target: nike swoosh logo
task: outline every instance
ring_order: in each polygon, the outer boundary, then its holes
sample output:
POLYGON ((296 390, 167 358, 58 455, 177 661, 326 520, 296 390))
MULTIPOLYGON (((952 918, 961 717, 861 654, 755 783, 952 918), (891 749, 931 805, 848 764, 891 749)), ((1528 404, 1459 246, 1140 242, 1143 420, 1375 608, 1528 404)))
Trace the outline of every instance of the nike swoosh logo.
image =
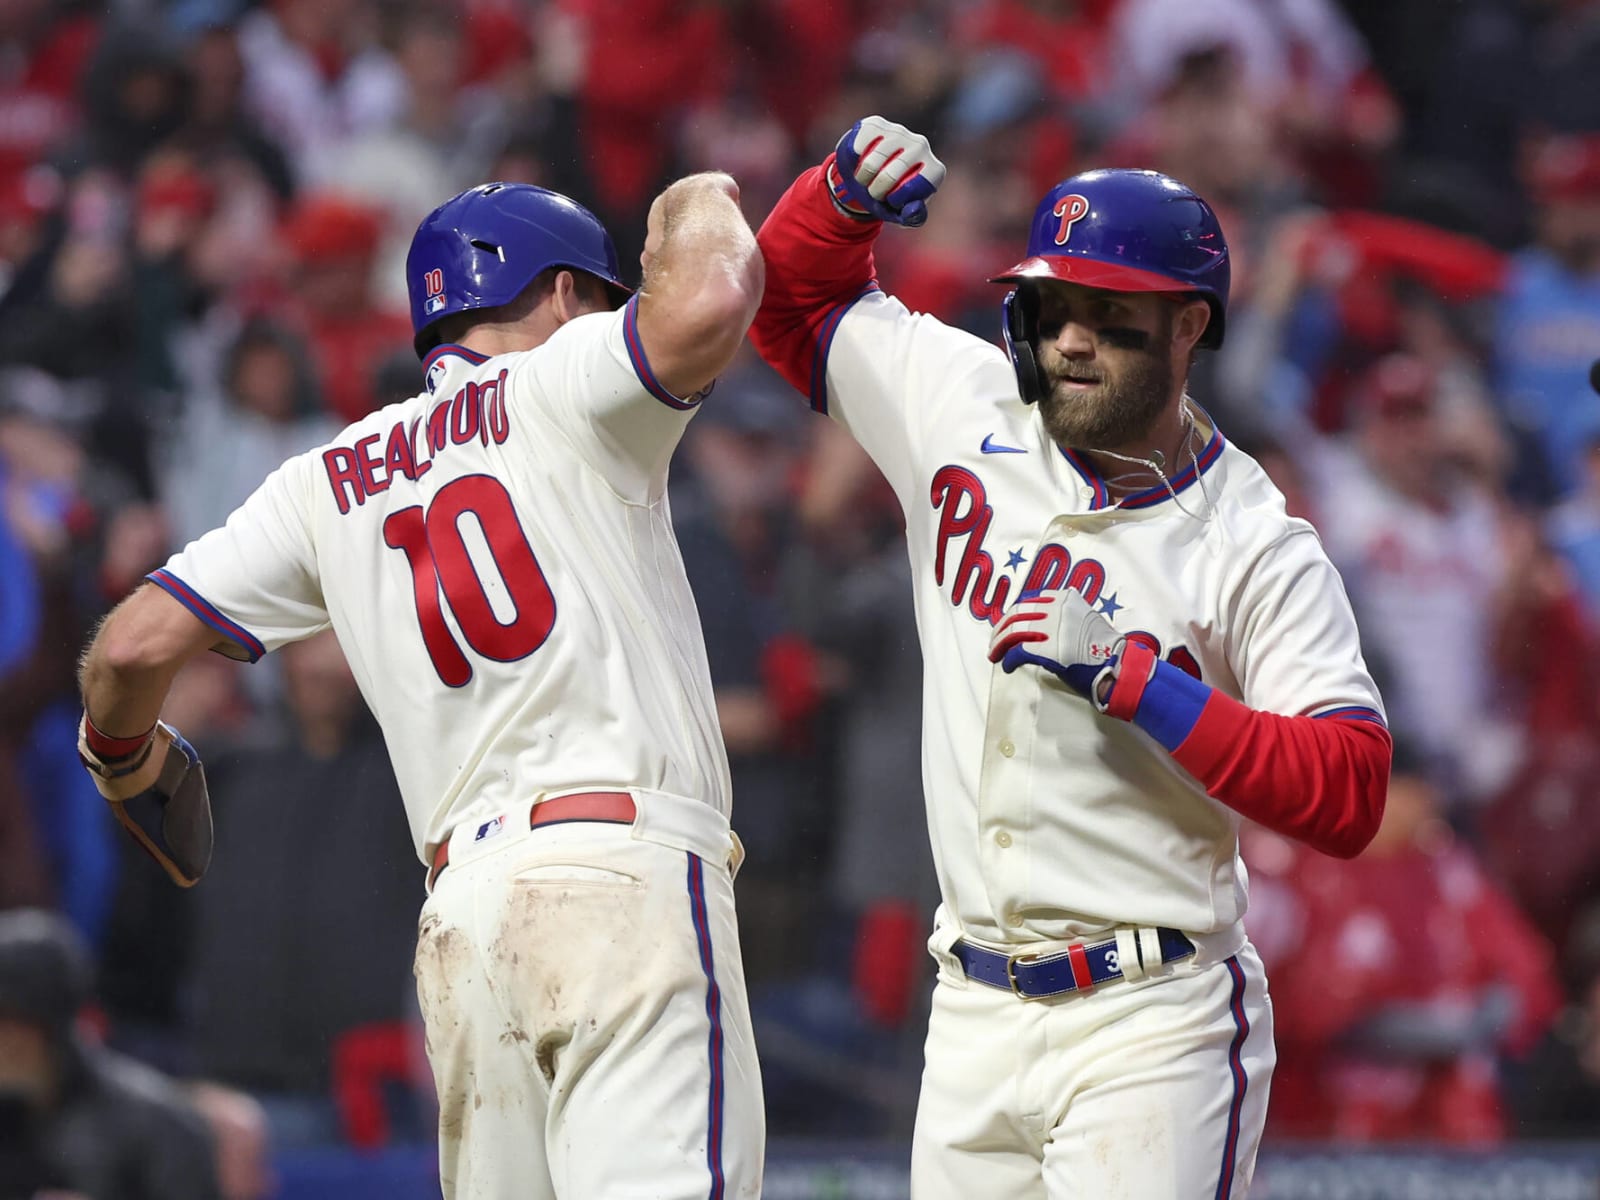
POLYGON ((994 443, 994 434, 986 435, 980 447, 981 452, 985 454, 1016 453, 1027 453, 1027 449, 994 443))

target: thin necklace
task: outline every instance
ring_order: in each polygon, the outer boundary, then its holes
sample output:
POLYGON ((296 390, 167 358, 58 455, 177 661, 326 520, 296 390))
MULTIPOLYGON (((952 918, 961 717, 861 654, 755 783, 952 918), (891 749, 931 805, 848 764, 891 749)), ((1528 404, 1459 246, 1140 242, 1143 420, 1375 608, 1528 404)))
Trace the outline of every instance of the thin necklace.
MULTIPOLYGON (((1111 451, 1103 450, 1098 453, 1145 468, 1156 475, 1180 511, 1197 520, 1206 519, 1185 506, 1163 469, 1164 455, 1159 450, 1153 451, 1153 459, 1124 455, 1111 451)), ((1182 406, 1182 419, 1188 431, 1183 444, 1195 469, 1196 479, 1209 510, 1211 502, 1199 469, 1197 456, 1194 448, 1198 427, 1186 396, 1182 406)), ((1136 478, 1132 473, 1107 477, 1104 481, 1108 488, 1136 478)))

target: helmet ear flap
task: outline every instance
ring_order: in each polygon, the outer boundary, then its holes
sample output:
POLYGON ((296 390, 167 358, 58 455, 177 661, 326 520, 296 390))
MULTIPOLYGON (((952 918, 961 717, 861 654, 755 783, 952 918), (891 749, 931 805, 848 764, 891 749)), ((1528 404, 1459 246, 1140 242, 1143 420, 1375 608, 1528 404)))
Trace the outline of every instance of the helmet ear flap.
POLYGON ((1003 303, 1003 334, 1005 346, 1014 366, 1021 398, 1025 404, 1036 404, 1045 394, 1044 382, 1036 360, 1036 341, 1038 333, 1039 305, 1037 289, 1024 284, 1008 293, 1003 303))

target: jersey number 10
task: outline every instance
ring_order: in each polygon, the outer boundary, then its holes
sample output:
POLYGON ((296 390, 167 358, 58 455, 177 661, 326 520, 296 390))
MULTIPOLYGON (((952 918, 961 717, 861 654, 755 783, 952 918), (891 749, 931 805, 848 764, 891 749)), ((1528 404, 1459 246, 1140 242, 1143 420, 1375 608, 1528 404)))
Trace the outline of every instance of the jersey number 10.
POLYGON ((446 621, 441 601, 441 592, 467 644, 479 655, 500 662, 516 661, 536 651, 548 637, 555 621, 555 600, 504 485, 489 475, 466 475, 442 487, 425 510, 417 504, 391 513, 383 524, 386 545, 404 551, 412 572, 415 604, 425 646, 441 680, 450 687, 462 687, 472 679, 472 667, 446 621), (516 616, 508 623, 499 620, 461 532, 461 519, 469 514, 475 519, 516 616))

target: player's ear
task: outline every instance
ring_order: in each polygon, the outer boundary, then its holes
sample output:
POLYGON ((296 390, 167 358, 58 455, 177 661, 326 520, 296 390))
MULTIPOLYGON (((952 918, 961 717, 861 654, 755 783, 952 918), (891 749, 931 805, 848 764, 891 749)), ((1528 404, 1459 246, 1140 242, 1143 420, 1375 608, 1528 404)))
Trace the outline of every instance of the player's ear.
POLYGON ((1203 300, 1196 299, 1183 302, 1179 307, 1173 323, 1173 338, 1175 357, 1184 358, 1196 347, 1211 319, 1211 307, 1203 300))
POLYGON ((577 280, 571 270, 560 270, 555 274, 551 294, 551 304, 558 326, 563 325, 575 317, 587 311, 579 291, 577 280))

